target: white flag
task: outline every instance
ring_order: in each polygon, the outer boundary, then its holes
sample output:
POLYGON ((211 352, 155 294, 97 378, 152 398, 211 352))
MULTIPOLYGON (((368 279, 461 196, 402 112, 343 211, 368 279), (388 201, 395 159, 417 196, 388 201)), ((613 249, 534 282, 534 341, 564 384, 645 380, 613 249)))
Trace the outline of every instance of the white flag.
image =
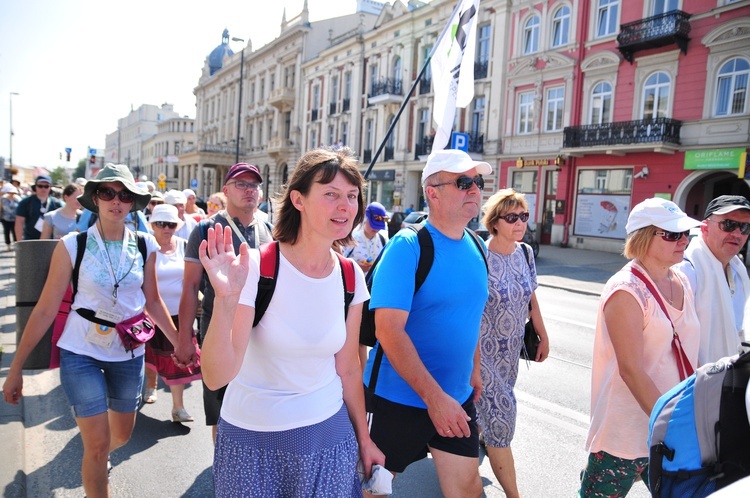
POLYGON ((434 94, 433 118, 438 127, 431 150, 442 150, 448 145, 455 116, 456 107, 465 108, 474 97, 474 59, 476 40, 476 21, 478 14, 480 0, 461 0, 448 23, 448 27, 433 53, 431 65, 434 94))

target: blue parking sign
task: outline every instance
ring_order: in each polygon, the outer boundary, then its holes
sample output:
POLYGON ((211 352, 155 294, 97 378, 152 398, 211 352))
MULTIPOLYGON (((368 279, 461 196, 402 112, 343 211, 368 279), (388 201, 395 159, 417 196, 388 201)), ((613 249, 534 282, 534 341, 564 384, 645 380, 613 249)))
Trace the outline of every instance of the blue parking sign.
POLYGON ((453 132, 451 136, 451 141, 450 148, 453 149, 461 150, 468 153, 469 134, 457 132, 453 132))

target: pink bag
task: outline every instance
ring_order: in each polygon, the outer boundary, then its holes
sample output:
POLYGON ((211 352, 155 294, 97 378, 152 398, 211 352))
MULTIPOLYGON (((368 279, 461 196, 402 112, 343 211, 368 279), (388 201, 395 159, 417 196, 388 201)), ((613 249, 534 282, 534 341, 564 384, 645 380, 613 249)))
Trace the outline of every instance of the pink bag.
POLYGON ((155 330, 154 324, 145 312, 141 313, 117 324, 116 329, 126 351, 130 351, 134 358, 133 350, 148 341, 153 337, 155 330))

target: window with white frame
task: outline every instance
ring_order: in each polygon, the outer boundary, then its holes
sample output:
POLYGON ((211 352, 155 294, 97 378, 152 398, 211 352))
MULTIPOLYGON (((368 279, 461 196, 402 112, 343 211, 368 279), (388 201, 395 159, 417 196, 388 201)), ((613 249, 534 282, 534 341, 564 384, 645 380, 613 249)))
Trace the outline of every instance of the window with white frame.
POLYGON ((341 125, 341 141, 342 145, 346 146, 348 143, 349 127, 348 122, 343 122, 341 125))
POLYGON ((719 71, 716 86, 715 111, 715 116, 724 116, 741 115, 747 113, 748 89, 748 79, 750 75, 750 63, 745 58, 734 58, 722 65, 719 71))
POLYGON ((527 134, 532 133, 533 129, 534 111, 534 92, 527 92, 519 95, 518 114, 518 123, 517 128, 518 134, 527 134))
POLYGON ((327 145, 332 145, 336 144, 335 131, 334 125, 329 125, 328 128, 328 140, 327 145))
POLYGON ((373 128, 374 124, 372 119, 368 119, 366 122, 365 131, 365 142, 363 145, 363 149, 372 151, 373 132, 373 128))
POLYGON ((310 135, 310 148, 315 148, 319 146, 317 129, 314 126, 311 130, 310 135))
POLYGON ((319 108, 320 104, 320 88, 318 85, 314 85, 313 88, 312 100, 311 105, 311 109, 316 110, 319 108))
POLYGON ((259 96, 259 100, 262 102, 265 98, 265 77, 261 77, 260 80, 259 92, 260 92, 259 96))
POLYGON ((267 123, 267 140, 270 141, 273 139, 273 118, 269 116, 267 123))
POLYGON ((482 133, 485 108, 485 104, 486 100, 484 96, 474 97, 474 103, 472 111, 470 134, 475 137, 477 137, 482 133))
MULTIPOLYGON (((422 65, 426 61, 433 47, 432 45, 428 45, 423 48, 423 56, 422 65)), ((423 76, 423 80, 431 80, 431 64, 428 64, 426 68, 423 76)))
POLYGON ((248 127, 248 132, 249 146, 254 148, 255 144, 254 128, 253 124, 249 124, 248 127))
POLYGON ((617 26, 619 7, 619 0, 597 0, 596 25, 596 37, 602 37, 615 34, 617 30, 617 26))
POLYGON ((331 81, 331 85, 330 102, 335 104, 338 100, 339 88, 339 79, 338 75, 333 75, 331 81))
POLYGON ((652 15, 654 16, 659 15, 678 10, 679 0, 654 0, 653 4, 652 15))
POLYGON ((256 86, 255 82, 252 82, 250 86, 249 99, 250 104, 255 103, 256 97, 256 86))
POLYGON ((554 13, 553 17, 551 35, 551 47, 558 47, 567 45, 569 41, 569 37, 571 14, 570 8, 567 6, 562 6, 554 13))
MULTIPOLYGON (((394 61, 393 66, 393 80, 396 85, 400 86, 403 77, 402 70, 402 58, 397 56, 394 61)), ((393 89, 398 92, 399 88, 393 89)))
POLYGON ((535 15, 528 19, 524 26, 523 35, 523 54, 526 55, 538 52, 539 48, 539 36, 540 20, 539 16, 535 15))
POLYGON ((346 72, 344 75, 344 79, 343 96, 345 99, 349 99, 351 96, 352 72, 346 72))
MULTIPOLYGON (((386 147, 393 149, 395 145, 395 140, 396 134, 397 132, 395 128, 394 129, 388 138, 387 142, 386 143, 386 147)), ((388 120, 389 128, 395 121, 395 116, 390 116, 390 119, 388 120)))
POLYGON ((664 72, 657 72, 648 77, 644 85, 643 96, 642 111, 641 115, 643 120, 650 120, 663 117, 667 117, 671 85, 671 80, 668 74, 664 72))
POLYGON ((545 131, 549 132, 553 132, 562 130, 563 124, 564 100, 564 87, 559 87, 555 88, 547 89, 546 110, 545 131))
POLYGON ((485 63, 489 61, 490 46, 491 24, 485 24, 478 27, 477 32, 476 61, 480 63, 485 63))
POLYGON ((378 83, 378 64, 374 64, 370 66, 370 76, 371 92, 374 96, 375 92, 375 88, 378 83))
POLYGON ((613 98, 612 85, 608 82, 599 82, 594 88, 591 95, 591 100, 589 122, 590 124, 599 125, 611 122, 612 96, 613 98))
POLYGON ((429 121, 429 108, 423 108, 418 111, 418 122, 417 141, 420 142, 426 137, 428 133, 429 121))

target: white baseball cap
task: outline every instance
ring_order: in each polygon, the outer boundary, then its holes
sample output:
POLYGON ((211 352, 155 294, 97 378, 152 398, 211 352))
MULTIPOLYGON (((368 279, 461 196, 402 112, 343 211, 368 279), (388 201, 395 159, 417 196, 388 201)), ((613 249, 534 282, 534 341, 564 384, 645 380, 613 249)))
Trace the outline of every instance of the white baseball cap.
POLYGON ((492 173, 492 168, 489 163, 480 161, 475 161, 465 152, 455 149, 447 149, 432 152, 429 156, 423 170, 421 180, 423 186, 427 178, 436 173, 443 171, 454 173, 463 173, 476 167, 478 173, 482 175, 487 175, 492 173))
POLYGON ((168 204, 161 204, 154 207, 149 220, 150 223, 161 222, 168 222, 177 223, 177 231, 181 228, 184 223, 184 221, 179 218, 177 209, 175 206, 168 204))
POLYGON ((186 204, 187 199, 182 191, 176 190, 169 190, 164 196, 164 202, 169 205, 182 204, 186 204))
POLYGON ((187 198, 191 196, 196 197, 196 192, 191 189, 186 189, 182 191, 183 193, 186 197, 187 198))
POLYGON ((703 223, 687 216, 674 202, 660 198, 649 198, 636 205, 632 210, 628 218, 626 229, 627 235, 639 229, 653 225, 664 230, 672 232, 683 232, 695 227, 703 225, 703 223))

